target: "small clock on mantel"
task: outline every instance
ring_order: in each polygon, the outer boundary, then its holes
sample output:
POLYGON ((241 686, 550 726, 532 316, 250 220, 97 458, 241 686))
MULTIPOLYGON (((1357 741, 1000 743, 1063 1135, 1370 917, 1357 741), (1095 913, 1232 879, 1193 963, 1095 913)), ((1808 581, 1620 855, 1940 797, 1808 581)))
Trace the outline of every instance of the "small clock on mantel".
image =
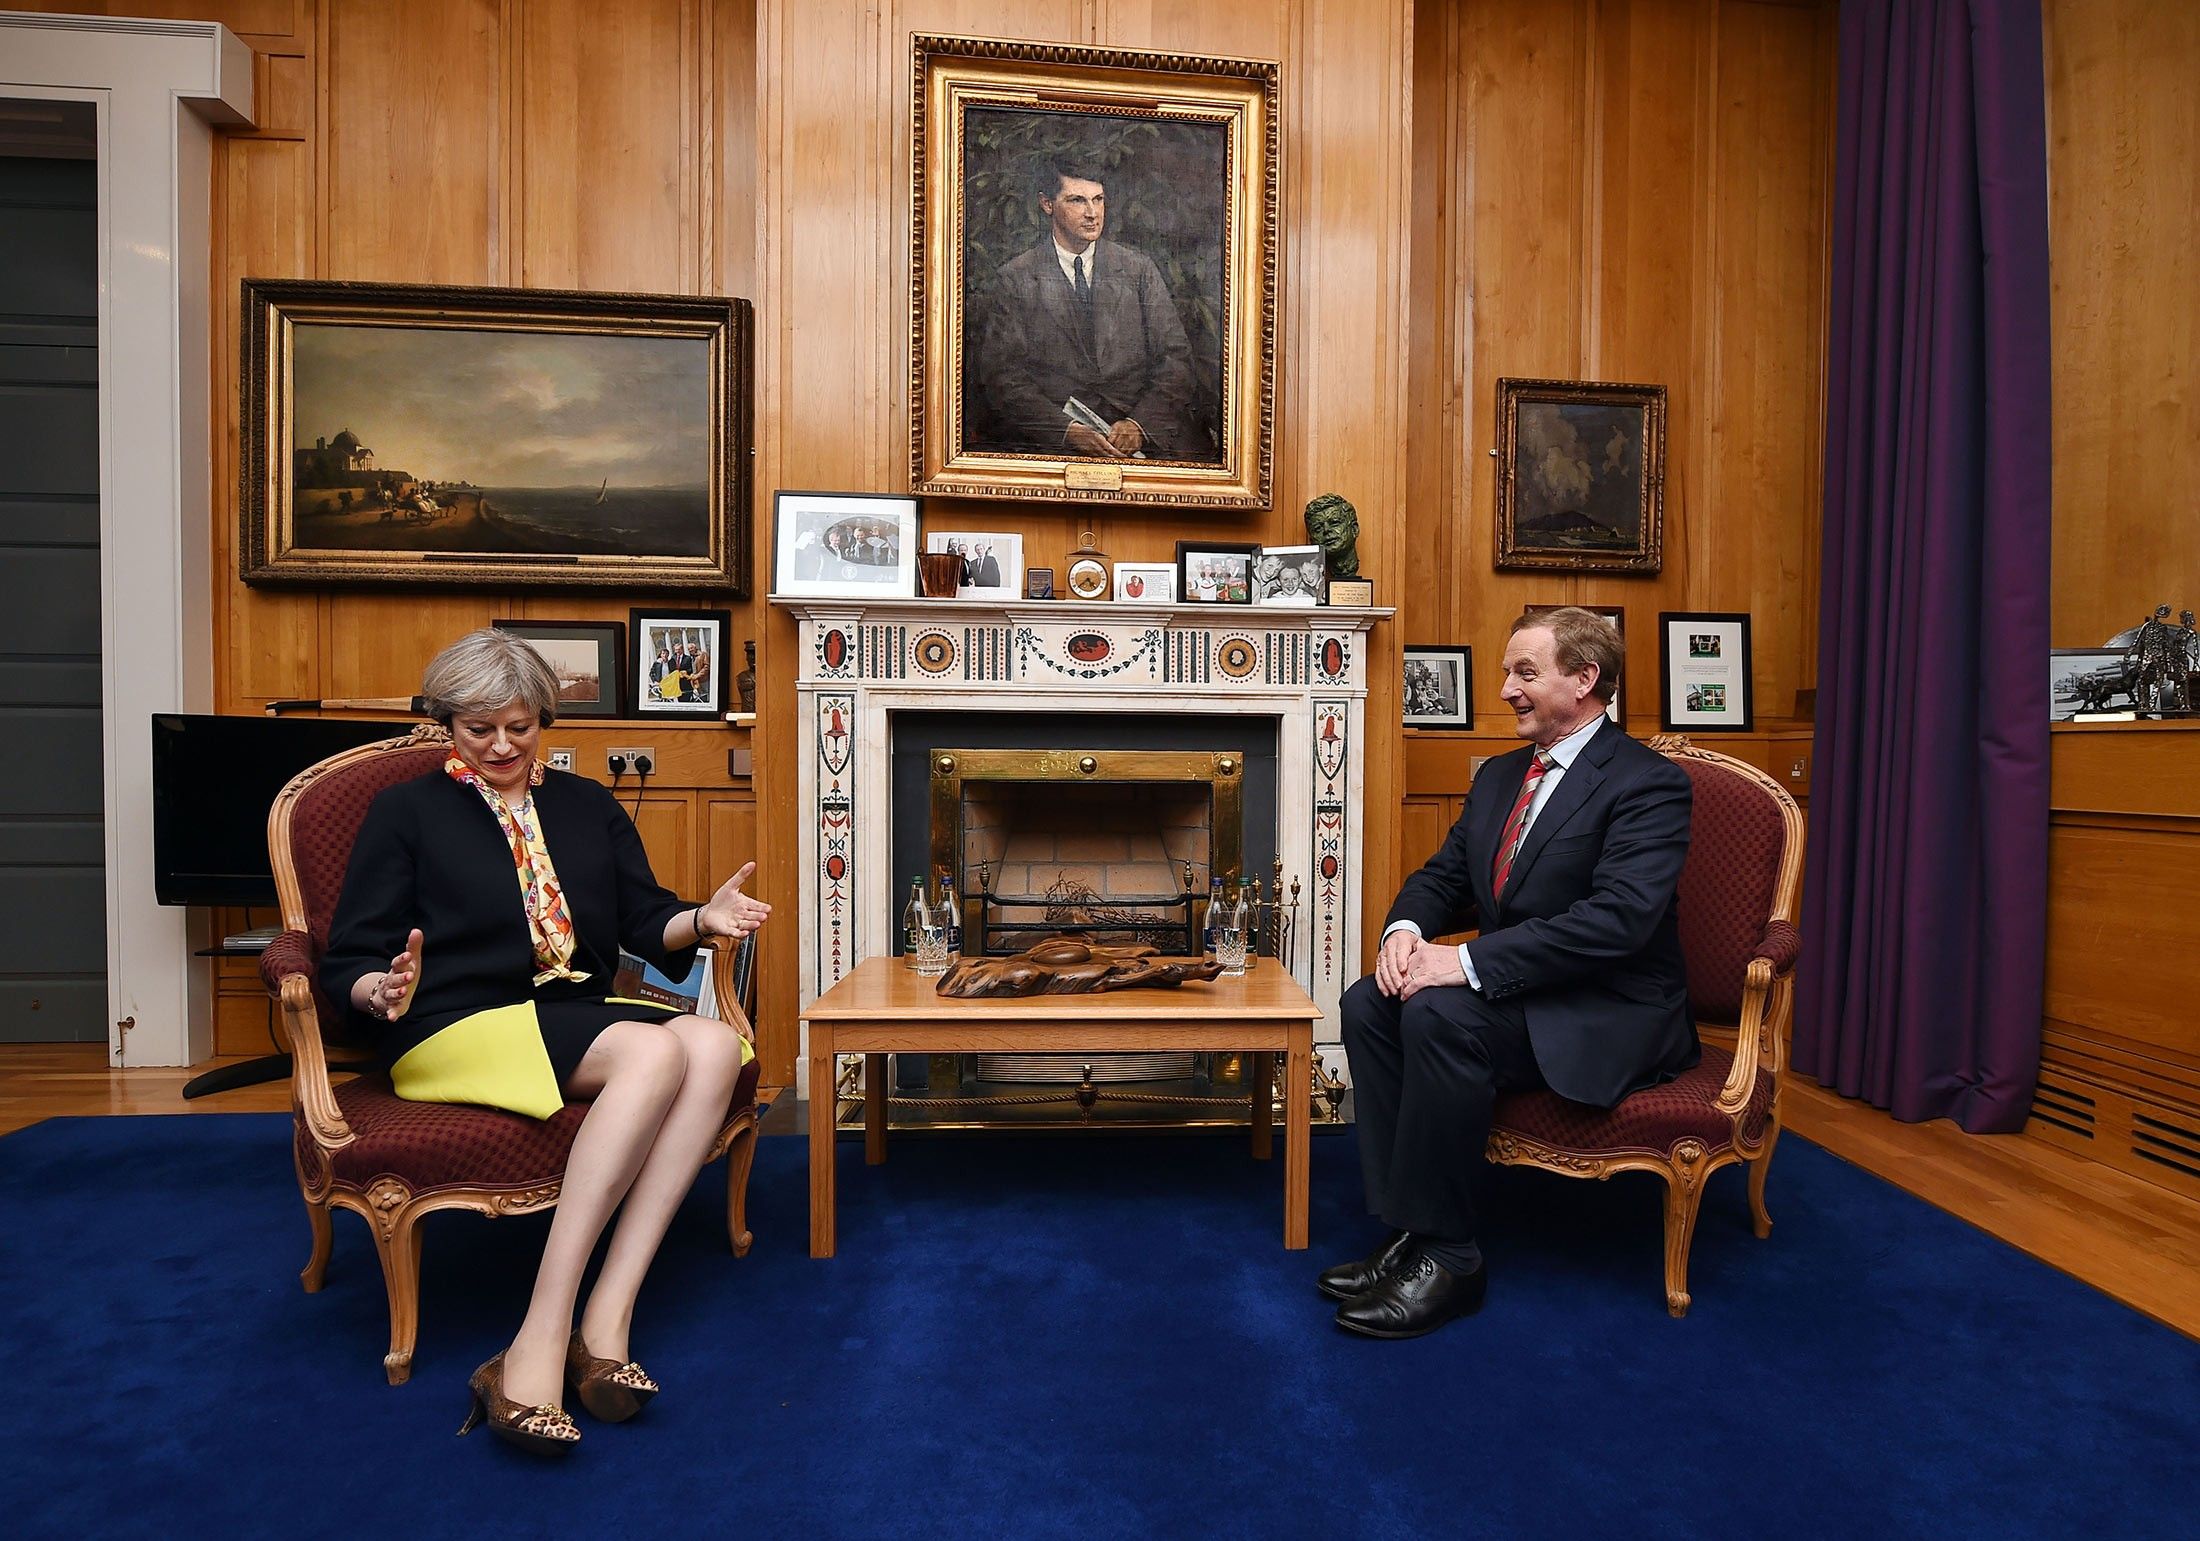
POLYGON ((1069 554, 1065 580, 1067 591, 1075 598, 1088 601, 1106 598, 1111 591, 1111 564, 1107 554, 1096 547, 1094 531, 1088 529, 1082 532, 1080 546, 1069 554))

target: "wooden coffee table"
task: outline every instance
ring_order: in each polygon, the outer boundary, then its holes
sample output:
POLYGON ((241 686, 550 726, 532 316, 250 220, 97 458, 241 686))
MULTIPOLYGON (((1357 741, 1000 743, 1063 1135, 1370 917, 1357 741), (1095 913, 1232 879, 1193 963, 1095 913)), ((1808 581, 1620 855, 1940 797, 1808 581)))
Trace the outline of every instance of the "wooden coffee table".
MULTIPOLYGON (((1270 1053, 1286 1054, 1284 1246, 1302 1250, 1308 1243, 1310 1094, 1313 1026, 1321 1011, 1302 987, 1270 958, 1248 975, 1163 988, 1008 999, 961 1000, 938 997, 935 979, 919 976, 896 958, 867 958, 801 1014, 808 1033, 811 1256, 830 1257, 835 1251, 835 1055, 854 1052, 869 1055, 866 1080, 866 1155, 872 1165, 884 1159, 886 1083, 884 1055, 992 1052, 1202 1050, 1251 1051, 1265 1067, 1270 1053)), ((1253 1095, 1254 1154, 1268 1155, 1269 1098, 1253 1095)), ((1251 1085, 1263 1088, 1268 1079, 1257 1071, 1251 1085)))

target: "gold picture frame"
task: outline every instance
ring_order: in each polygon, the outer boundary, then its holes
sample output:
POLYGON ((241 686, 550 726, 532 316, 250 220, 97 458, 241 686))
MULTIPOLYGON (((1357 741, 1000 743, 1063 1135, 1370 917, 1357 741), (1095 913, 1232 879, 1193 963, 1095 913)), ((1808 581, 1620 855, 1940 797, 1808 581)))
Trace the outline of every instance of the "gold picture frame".
POLYGON ((742 599, 751 592, 752 324, 749 302, 734 298, 251 279, 243 281, 239 572, 245 583, 698 589, 742 599))
POLYGON ((1663 385, 1501 378, 1497 383, 1496 569, 1650 575, 1662 568, 1667 392, 1663 385))
POLYGON ((1278 65, 1265 61, 922 35, 913 38, 910 399, 912 491, 926 495, 1265 510, 1271 507, 1279 179, 1278 65))

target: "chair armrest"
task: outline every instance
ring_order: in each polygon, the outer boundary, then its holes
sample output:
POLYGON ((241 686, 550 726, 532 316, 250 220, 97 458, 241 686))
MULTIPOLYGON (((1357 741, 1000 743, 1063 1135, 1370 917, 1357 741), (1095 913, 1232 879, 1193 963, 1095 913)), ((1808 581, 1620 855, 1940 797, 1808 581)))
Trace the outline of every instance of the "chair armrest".
POLYGON ((1799 955, 1800 937, 1798 929, 1789 921, 1776 919, 1767 923, 1765 933, 1751 956, 1771 961, 1775 974, 1785 974, 1793 968, 1799 955))
POLYGON ((259 973, 270 994, 280 998, 283 988, 283 980, 290 975, 305 975, 310 981, 316 972, 316 962, 312 955, 310 939, 305 932, 286 930, 273 939, 259 956, 259 973))

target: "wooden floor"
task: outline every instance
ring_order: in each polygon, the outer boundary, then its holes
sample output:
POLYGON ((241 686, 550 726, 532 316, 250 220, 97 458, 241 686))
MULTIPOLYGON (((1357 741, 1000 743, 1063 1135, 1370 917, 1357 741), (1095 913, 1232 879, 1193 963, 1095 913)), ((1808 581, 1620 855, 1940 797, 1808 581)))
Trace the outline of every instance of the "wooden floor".
MULTIPOLYGON (((1971 1137, 1946 1120, 1908 1126, 1796 1076, 1783 1091, 1787 1128, 2181 1332, 2200 1339, 2200 1203, 2039 1141, 2011 1136, 1971 1137)), ((101 1045, 0 1045, 0 1136, 52 1116, 176 1113, 207 1114, 288 1110, 287 1082, 275 1082, 186 1101, 180 1091, 192 1075, 209 1067, 108 1071, 101 1045)), ((767 1132, 797 1133, 800 1120, 783 1116, 767 1132)), ((1770 1201, 1776 1227, 1780 1214, 1776 1157, 1770 1201)))

